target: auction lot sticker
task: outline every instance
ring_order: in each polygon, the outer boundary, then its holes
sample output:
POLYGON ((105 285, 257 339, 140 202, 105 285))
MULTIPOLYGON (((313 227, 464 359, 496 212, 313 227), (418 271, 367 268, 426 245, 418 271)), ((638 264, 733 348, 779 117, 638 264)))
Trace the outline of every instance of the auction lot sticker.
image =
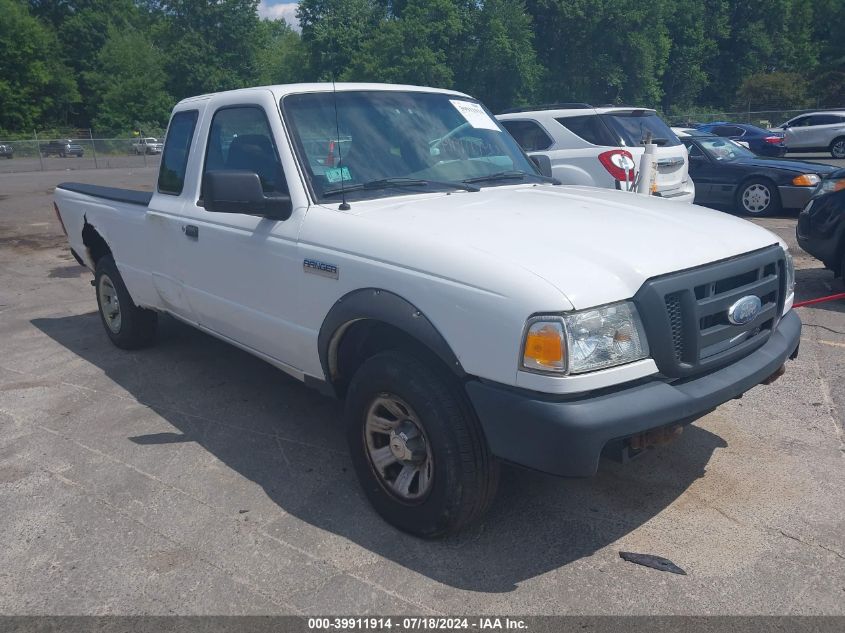
POLYGON ((493 120, 484 110, 480 104, 463 100, 449 100, 452 104, 473 128, 487 129, 499 131, 497 124, 493 120))

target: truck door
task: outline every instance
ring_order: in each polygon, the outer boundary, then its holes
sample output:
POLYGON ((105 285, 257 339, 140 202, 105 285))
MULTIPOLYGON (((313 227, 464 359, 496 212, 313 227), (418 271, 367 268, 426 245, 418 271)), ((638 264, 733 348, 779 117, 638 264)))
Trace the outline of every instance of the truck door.
POLYGON ((305 355, 301 328, 294 323, 295 309, 303 299, 299 293, 303 262, 298 255, 297 238, 307 205, 301 186, 292 196, 293 212, 289 219, 281 221, 253 215, 207 212, 203 206, 201 185, 204 174, 214 170, 242 170, 257 173, 266 193, 289 193, 288 176, 298 177, 282 126, 278 107, 271 91, 257 90, 246 105, 243 95, 220 95, 209 104, 200 133, 205 139, 205 155, 197 157, 197 195, 183 209, 182 246, 179 250, 181 276, 190 307, 199 325, 270 358, 291 369, 297 368, 305 355))
MULTIPOLYGON (((146 255, 153 288, 158 297, 157 304, 177 316, 191 322, 196 322, 196 316, 192 313, 182 282, 183 266, 181 250, 184 246, 182 212, 189 200, 193 197, 188 174, 189 156, 196 153, 196 131, 200 112, 194 108, 175 112, 171 118, 166 137, 166 147, 162 157, 156 189, 145 216, 146 236, 148 242, 146 255)), ((142 145, 140 139, 135 147, 138 154, 142 145)))

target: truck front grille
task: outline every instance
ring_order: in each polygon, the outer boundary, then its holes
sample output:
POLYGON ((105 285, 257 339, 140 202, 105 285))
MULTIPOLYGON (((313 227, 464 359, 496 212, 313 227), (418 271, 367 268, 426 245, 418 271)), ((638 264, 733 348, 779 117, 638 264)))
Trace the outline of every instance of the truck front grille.
POLYGON ((783 250, 778 245, 712 264, 648 280, 635 297, 649 341, 653 356, 661 372, 671 378, 683 377, 714 369, 749 353, 764 343, 778 323, 784 301, 785 265, 783 250), (750 322, 738 325, 729 320, 728 313, 731 306, 747 295, 760 298, 761 309, 750 322))

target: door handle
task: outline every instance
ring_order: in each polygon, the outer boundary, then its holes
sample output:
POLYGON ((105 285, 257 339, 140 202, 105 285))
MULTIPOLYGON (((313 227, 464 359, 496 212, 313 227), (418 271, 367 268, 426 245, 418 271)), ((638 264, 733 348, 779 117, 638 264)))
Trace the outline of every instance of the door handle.
POLYGON ((186 225, 182 227, 185 234, 188 238, 198 239, 198 227, 195 225, 186 225))

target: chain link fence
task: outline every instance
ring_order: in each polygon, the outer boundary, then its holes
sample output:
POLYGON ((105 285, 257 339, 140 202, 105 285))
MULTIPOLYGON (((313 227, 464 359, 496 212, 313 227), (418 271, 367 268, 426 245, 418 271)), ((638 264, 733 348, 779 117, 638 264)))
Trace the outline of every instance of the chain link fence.
POLYGON ((838 108, 792 109, 749 110, 713 112, 695 111, 679 114, 669 114, 664 117, 670 125, 682 127, 694 127, 695 125, 716 122, 726 122, 750 124, 766 129, 773 128, 798 115, 811 112, 838 111, 845 111, 845 107, 838 108))
POLYGON ((117 138, 93 138, 88 134, 57 134, 33 133, 27 138, 20 135, 7 139, 0 138, 0 173, 11 173, 35 171, 55 171, 87 169, 131 168, 159 167, 164 130, 156 130, 157 134, 153 134, 143 137, 117 138), (153 139, 159 143, 145 143, 143 139, 153 139))

